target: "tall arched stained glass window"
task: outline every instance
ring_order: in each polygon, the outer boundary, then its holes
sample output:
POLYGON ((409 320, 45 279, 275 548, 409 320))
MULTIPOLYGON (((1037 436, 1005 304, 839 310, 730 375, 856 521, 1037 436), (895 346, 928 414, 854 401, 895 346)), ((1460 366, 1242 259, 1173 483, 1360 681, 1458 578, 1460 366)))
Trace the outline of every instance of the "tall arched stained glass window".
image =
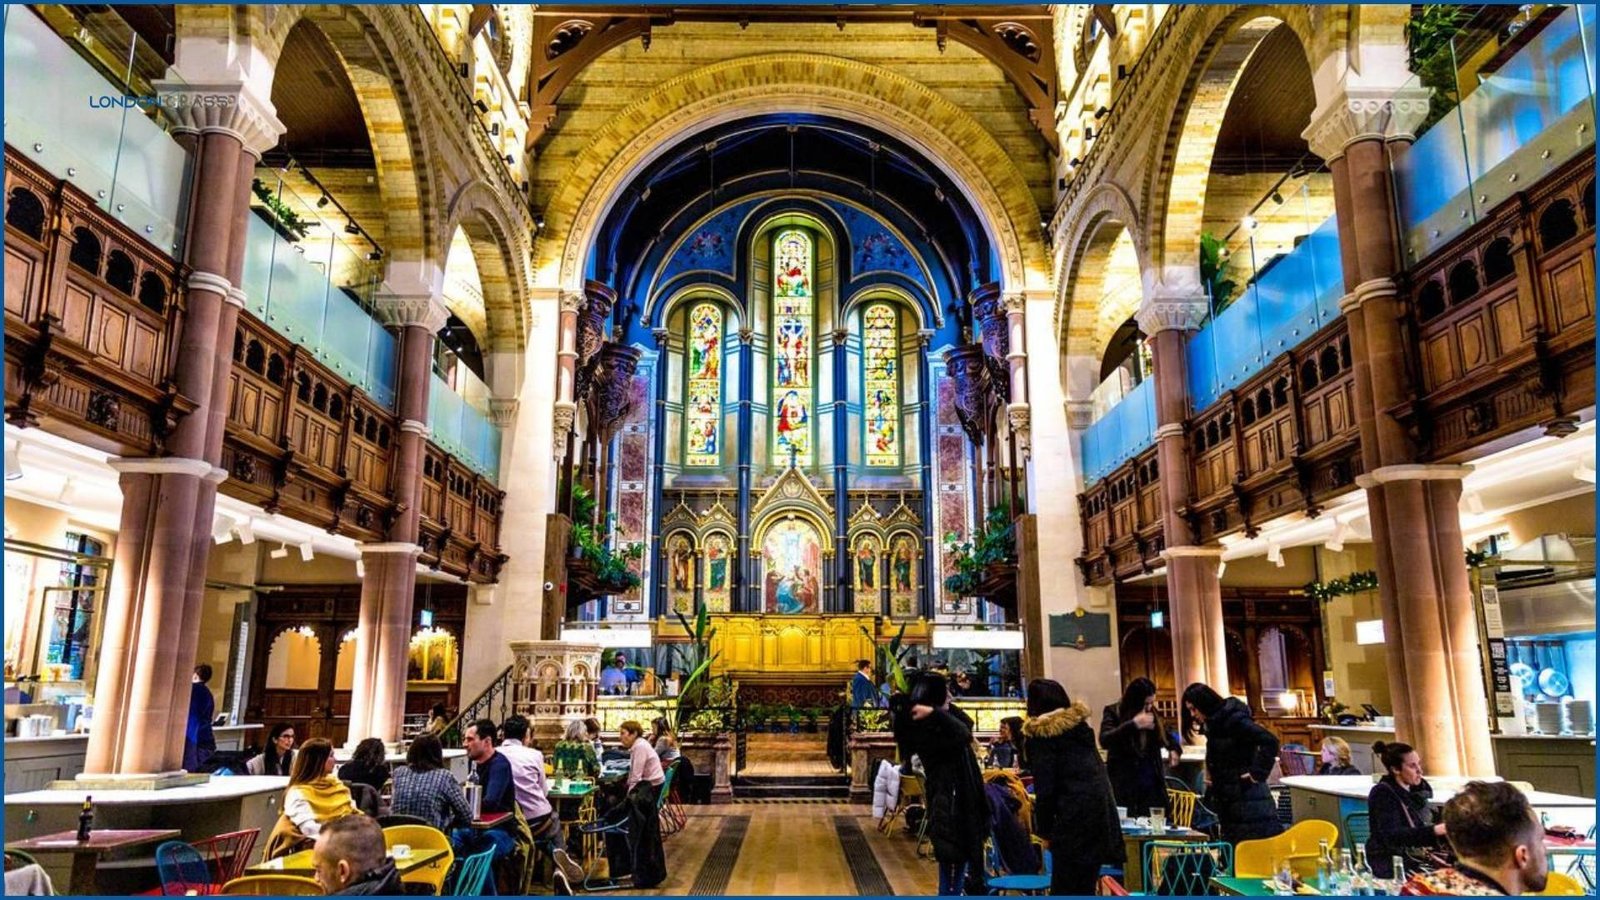
POLYGON ((814 313, 813 244, 806 232, 786 229, 778 234, 774 243, 774 274, 772 342, 773 374, 771 401, 774 425, 773 462, 782 466, 792 461, 799 466, 808 466, 813 462, 812 417, 813 399, 814 313))
POLYGON ((691 308, 687 328, 687 362, 685 382, 685 465, 692 467, 714 467, 720 464, 722 355, 724 330, 722 310, 715 304, 702 302, 691 308))
POLYGON ((900 465, 899 342, 896 311, 889 303, 875 303, 866 307, 863 314, 862 341, 864 424, 863 434, 866 465, 876 467, 891 467, 900 465))

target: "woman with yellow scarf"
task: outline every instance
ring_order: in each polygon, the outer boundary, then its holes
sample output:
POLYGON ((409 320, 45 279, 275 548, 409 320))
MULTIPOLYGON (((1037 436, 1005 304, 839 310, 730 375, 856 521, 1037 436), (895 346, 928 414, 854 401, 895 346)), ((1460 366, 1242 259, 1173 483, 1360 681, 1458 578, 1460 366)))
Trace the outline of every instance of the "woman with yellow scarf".
POLYGON ((298 850, 315 838, 323 824, 343 816, 357 813, 349 788, 333 775, 335 762, 331 742, 318 738, 306 741, 295 756, 281 815, 268 840, 264 858, 273 859, 298 850))

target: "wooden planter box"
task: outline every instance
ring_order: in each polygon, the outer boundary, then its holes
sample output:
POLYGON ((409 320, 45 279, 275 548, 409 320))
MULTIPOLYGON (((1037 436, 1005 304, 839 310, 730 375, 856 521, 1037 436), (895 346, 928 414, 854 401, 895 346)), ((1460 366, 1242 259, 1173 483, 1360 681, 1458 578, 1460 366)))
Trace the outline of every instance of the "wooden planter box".
POLYGON ((871 804, 873 797, 873 783, 881 761, 897 762, 897 749, 892 732, 856 732, 850 736, 847 745, 847 756, 851 779, 848 799, 853 803, 871 804))

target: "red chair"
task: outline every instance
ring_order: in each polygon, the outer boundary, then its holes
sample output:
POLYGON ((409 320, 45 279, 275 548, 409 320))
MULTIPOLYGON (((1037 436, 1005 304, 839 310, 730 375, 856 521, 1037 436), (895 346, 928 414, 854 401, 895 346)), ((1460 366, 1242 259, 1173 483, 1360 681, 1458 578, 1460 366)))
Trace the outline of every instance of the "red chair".
POLYGON ((192 844, 209 861, 215 874, 215 883, 220 886, 243 876, 250 860, 251 853, 259 837, 259 830, 255 828, 218 835, 192 844))
POLYGON ((1115 877, 1107 875, 1099 878, 1097 895, 1102 896, 1129 896, 1130 892, 1115 877))

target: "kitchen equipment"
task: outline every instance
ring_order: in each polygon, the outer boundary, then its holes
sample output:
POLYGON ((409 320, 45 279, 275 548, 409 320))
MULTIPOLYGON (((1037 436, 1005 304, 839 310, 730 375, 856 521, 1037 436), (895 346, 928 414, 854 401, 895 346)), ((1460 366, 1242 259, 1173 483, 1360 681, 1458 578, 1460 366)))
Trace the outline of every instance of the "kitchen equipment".
POLYGON ((1551 735, 1561 733, 1562 713, 1561 704, 1552 702, 1540 702, 1535 704, 1535 722, 1537 730, 1543 734, 1551 735))
POLYGON ((1589 701, 1569 698, 1563 703, 1564 722, 1563 732, 1578 735, 1585 735, 1593 733, 1592 706, 1589 701))
POLYGON ((1562 672, 1554 668, 1545 668, 1539 673, 1538 682, 1541 689, 1547 696, 1559 698, 1567 694, 1570 686, 1567 676, 1562 672))

